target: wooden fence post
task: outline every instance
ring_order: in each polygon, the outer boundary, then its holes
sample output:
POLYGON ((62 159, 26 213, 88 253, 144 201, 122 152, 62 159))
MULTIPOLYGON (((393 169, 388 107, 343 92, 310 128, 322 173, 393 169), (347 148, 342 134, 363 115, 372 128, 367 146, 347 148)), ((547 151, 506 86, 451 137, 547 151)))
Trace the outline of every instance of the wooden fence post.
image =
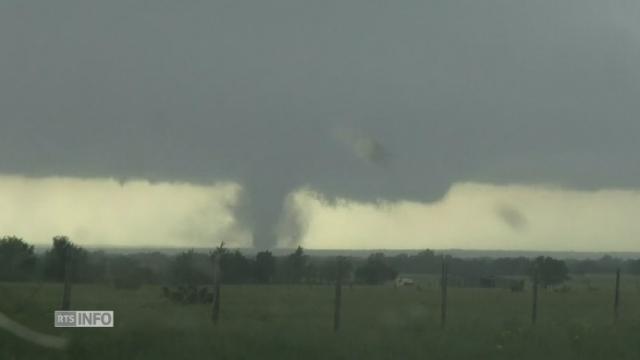
POLYGON ((341 257, 337 257, 336 272, 335 292, 334 303, 334 332, 338 332, 340 327, 341 307, 342 283, 344 275, 346 268, 346 260, 341 257))
POLYGON ((212 320, 214 324, 217 324, 219 319, 220 305, 220 296, 221 288, 220 284, 221 280, 221 259, 222 251, 224 243, 222 243, 219 248, 214 251, 213 258, 213 293, 212 316, 212 320))
POLYGON ((619 296, 620 290, 620 269, 618 268, 616 272, 615 295, 614 293, 614 322, 615 324, 618 320, 619 314, 619 306, 620 294, 619 296))
POLYGON ((65 251, 64 260, 64 284, 63 295, 62 299, 61 310, 70 310, 71 295, 72 277, 72 251, 70 246, 68 246, 65 251))
POLYGON ((447 310, 447 296, 448 274, 448 266, 446 260, 446 258, 443 254, 442 260, 442 264, 441 287, 441 328, 444 328, 446 324, 447 310))
POLYGON ((536 264, 534 271, 533 287, 532 292, 533 292, 532 305, 532 324, 535 325, 537 320, 538 295, 538 288, 539 276, 538 267, 536 264))

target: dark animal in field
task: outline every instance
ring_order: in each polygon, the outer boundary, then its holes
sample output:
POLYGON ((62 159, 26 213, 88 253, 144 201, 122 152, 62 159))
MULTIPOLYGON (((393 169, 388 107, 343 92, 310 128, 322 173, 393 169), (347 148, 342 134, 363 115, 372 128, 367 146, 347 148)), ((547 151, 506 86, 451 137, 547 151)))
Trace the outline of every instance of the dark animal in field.
POLYGON ((192 286, 187 289, 185 299, 185 303, 190 304, 195 304, 198 298, 197 295, 197 290, 196 288, 192 286))
POLYGON ((211 303, 213 300, 213 294, 208 291, 207 287, 199 288, 195 286, 179 286, 174 290, 166 286, 163 286, 162 289, 164 297, 175 303, 184 304, 200 304, 211 303))
POLYGON ((183 302, 184 296, 184 290, 181 286, 180 288, 179 286, 177 290, 170 289, 168 286, 163 286, 162 289, 163 298, 164 297, 174 302, 179 303, 183 302))
POLYGON ((169 299, 174 302, 181 303, 184 301, 184 295, 182 292, 178 291, 172 291, 170 295, 169 299))
POLYGON ((202 303, 208 304, 213 302, 213 293, 211 293, 207 292, 201 300, 202 303))
POLYGON ((213 293, 210 293, 206 287, 202 287, 199 291, 198 296, 198 301, 201 303, 211 303, 213 300, 213 293))
POLYGON ((480 279, 480 287, 485 288, 495 288, 496 286, 496 279, 493 277, 486 277, 480 279))
POLYGON ((524 291, 525 283, 525 281, 523 280, 513 280, 510 285, 510 288, 511 292, 520 292, 524 291))
POLYGON ((513 292, 519 292, 524 291, 525 284, 525 280, 521 279, 514 279, 505 277, 493 276, 487 276, 483 277, 469 277, 463 279, 463 287, 472 287, 504 289, 508 289, 513 292))

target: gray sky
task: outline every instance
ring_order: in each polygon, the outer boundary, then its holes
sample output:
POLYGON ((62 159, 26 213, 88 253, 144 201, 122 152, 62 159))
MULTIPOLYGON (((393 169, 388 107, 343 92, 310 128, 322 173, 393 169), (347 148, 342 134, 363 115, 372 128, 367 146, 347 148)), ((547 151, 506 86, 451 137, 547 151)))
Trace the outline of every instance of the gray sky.
POLYGON ((254 227, 259 242, 269 245, 275 241, 269 233, 280 216, 280 208, 287 194, 305 185, 327 196, 366 201, 382 199, 430 202, 441 199, 453 183, 468 181, 496 183, 557 184, 576 189, 635 188, 640 184, 640 167, 637 163, 640 100, 640 25, 640 3, 633 1, 566 0, 562 1, 379 1, 375 0, 304 2, 296 0, 234 1, 31 1, 5 0, 0 3, 0 173, 36 176, 143 178, 158 181, 184 181, 203 184, 235 180, 246 188, 246 206, 236 213, 254 227))

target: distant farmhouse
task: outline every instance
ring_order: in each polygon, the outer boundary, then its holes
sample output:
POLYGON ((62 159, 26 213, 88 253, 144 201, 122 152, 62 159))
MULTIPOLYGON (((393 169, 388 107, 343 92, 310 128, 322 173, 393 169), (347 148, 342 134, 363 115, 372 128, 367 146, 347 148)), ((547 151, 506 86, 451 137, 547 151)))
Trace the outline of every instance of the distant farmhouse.
POLYGON ((415 284, 414 280, 409 278, 397 278, 395 281, 395 285, 396 287, 409 286, 414 286, 415 284))

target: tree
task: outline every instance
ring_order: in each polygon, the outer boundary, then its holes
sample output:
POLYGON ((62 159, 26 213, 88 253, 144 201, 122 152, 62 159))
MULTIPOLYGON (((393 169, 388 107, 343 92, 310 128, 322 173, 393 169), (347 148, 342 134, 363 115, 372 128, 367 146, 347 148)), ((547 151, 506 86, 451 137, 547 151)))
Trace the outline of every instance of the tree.
POLYGON ((299 245, 296 250, 285 258, 284 266, 285 274, 285 278, 290 281, 294 283, 298 283, 302 281, 305 277, 307 272, 308 260, 308 256, 304 254, 304 249, 299 245))
POLYGON ((635 275, 640 275, 640 259, 635 259, 637 260, 630 260, 628 265, 629 269, 630 272, 635 275))
POLYGON ((170 267, 171 277, 175 283, 195 286, 195 285, 208 282, 206 275, 198 267, 196 261, 196 254, 192 249, 176 256, 170 267))
POLYGON ((21 239, 14 236, 0 238, 0 281, 21 281, 31 277, 35 268, 36 258, 34 254, 34 247, 26 243, 21 239))
POLYGON ((342 281, 346 281, 350 276, 352 272, 353 268, 352 262, 347 258, 342 256, 338 256, 335 261, 330 261, 331 266, 332 270, 330 273, 331 278, 334 279, 338 278, 342 281))
POLYGON ((140 288, 142 284, 153 282, 154 278, 154 274, 149 268, 141 266, 135 259, 129 256, 116 256, 110 259, 110 268, 114 287, 118 289, 136 289, 140 288))
POLYGON ((232 252, 224 251, 221 257, 222 283, 245 283, 250 282, 252 275, 252 264, 240 251, 236 250, 232 252))
POLYGON ((551 285, 557 285, 569 279, 568 274, 568 269, 564 261, 554 259, 550 257, 546 257, 540 256, 533 261, 533 267, 534 274, 537 269, 540 284, 545 288, 551 285))
POLYGON ((355 274, 357 280, 369 284, 380 284, 395 279, 398 275, 396 270, 389 266, 383 253, 377 253, 369 256, 363 265, 357 268, 355 274))
POLYGON ((257 253, 255 263, 254 272, 254 276, 258 283, 270 283, 273 279, 275 273, 276 267, 276 260, 270 251, 263 251, 257 253))
POLYGON ((589 259, 582 260, 572 261, 571 272, 576 274, 585 275, 583 274, 597 273, 601 272, 598 261, 589 259))
POLYGON ((57 236, 53 238, 53 244, 51 249, 45 253, 44 260, 44 275, 46 279, 57 281, 63 281, 65 273, 65 264, 67 260, 71 261, 72 274, 75 279, 82 278, 86 274, 82 271, 87 269, 87 259, 88 255, 86 251, 80 247, 74 244, 65 236, 57 236))

